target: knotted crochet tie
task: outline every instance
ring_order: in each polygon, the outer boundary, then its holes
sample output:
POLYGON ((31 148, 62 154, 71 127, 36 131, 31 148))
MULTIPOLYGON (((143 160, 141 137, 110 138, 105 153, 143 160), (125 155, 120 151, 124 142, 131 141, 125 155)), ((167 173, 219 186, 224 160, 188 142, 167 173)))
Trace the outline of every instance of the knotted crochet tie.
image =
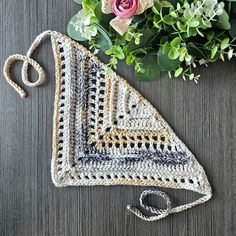
POLYGON ((153 216, 148 216, 143 213, 137 208, 133 206, 128 205, 127 208, 129 210, 135 214, 135 215, 144 220, 149 221, 154 221, 159 220, 166 217, 167 216, 171 213, 171 202, 167 194, 163 192, 156 189, 150 189, 143 191, 143 192, 140 196, 140 206, 148 212, 153 214, 153 216), (145 198, 149 195, 155 195, 160 196, 166 201, 167 207, 166 209, 159 209, 152 206, 150 206, 145 203, 145 198))
POLYGON ((25 55, 18 54, 12 55, 5 61, 4 70, 3 68, 5 78, 10 85, 17 91, 22 98, 26 97, 26 93, 25 92, 21 87, 11 80, 10 73, 10 67, 14 61, 23 61, 23 64, 21 74, 22 80, 24 84, 30 87, 36 87, 40 85, 44 82, 45 78, 45 74, 43 68, 34 60, 31 57, 33 53, 40 44, 45 37, 51 34, 51 31, 46 31, 39 35, 38 35, 32 44, 25 57, 25 55), (38 75, 38 80, 34 82, 30 82, 28 78, 28 70, 29 64, 37 71, 38 75))
POLYGON ((149 214, 145 214, 133 206, 126 207, 142 220, 151 221, 159 220, 173 213, 180 212, 209 200, 212 196, 211 189, 204 171, 193 155, 174 133, 158 112, 125 81, 116 74, 108 75, 106 71, 106 66, 82 46, 56 31, 45 31, 35 39, 26 55, 15 54, 9 57, 6 61, 3 69, 6 80, 19 94, 22 98, 26 98, 26 93, 21 87, 11 80, 10 73, 10 67, 12 63, 19 60, 24 61, 21 73, 23 84, 32 87, 40 86, 45 81, 45 74, 43 68, 31 57, 34 51, 46 36, 51 36, 51 40, 56 64, 56 94, 54 115, 52 178, 56 186, 80 185, 117 185, 121 184, 157 186, 190 190, 203 194, 204 196, 193 202, 179 206, 173 207, 167 194, 155 188, 144 190, 140 197, 140 206, 149 214), (158 209, 145 203, 145 199, 149 195, 161 196, 166 202, 166 209, 158 209), (38 73, 38 81, 30 82, 28 78, 28 68, 30 64, 38 73), (126 101, 118 110, 119 100, 126 101), (72 73, 76 69, 76 74, 72 73), (143 116, 139 117, 142 112, 143 116))

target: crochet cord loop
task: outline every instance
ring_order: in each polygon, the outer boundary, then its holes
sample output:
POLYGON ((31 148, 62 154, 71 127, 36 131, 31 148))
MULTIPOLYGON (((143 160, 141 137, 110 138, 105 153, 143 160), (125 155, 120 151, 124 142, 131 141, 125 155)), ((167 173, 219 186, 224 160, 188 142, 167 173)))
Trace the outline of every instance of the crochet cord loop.
POLYGON ((10 85, 16 90, 22 98, 26 98, 26 92, 18 85, 14 82, 12 80, 10 74, 10 68, 12 64, 16 61, 22 61, 24 62, 22 68, 21 74, 23 83, 28 86, 31 87, 36 87, 40 85, 44 82, 45 78, 45 74, 43 69, 36 61, 31 58, 32 54, 42 41, 45 37, 51 34, 51 31, 46 31, 44 32, 38 36, 36 38, 29 49, 26 55, 16 54, 11 56, 6 59, 4 66, 3 71, 5 78, 10 85), (28 79, 28 70, 29 64, 37 71, 38 75, 38 80, 35 82, 30 82, 28 79))
POLYGON ((140 206, 148 212, 149 212, 155 215, 151 216, 148 216, 141 212, 140 210, 133 206, 128 205, 127 208, 129 210, 137 216, 142 219, 148 221, 156 221, 166 217, 170 214, 184 211, 196 205, 203 203, 207 201, 211 198, 212 194, 211 192, 196 200, 190 203, 189 203, 172 208, 170 199, 167 194, 157 189, 148 189, 150 190, 145 190, 140 196, 140 206), (144 201, 144 199, 149 195, 154 195, 161 196, 164 200, 165 198, 167 207, 166 209, 158 209, 155 207, 147 205, 144 201))
MULTIPOLYGON (((23 83, 29 86, 34 87, 38 86, 44 81, 45 77, 45 76, 44 72, 42 68, 37 62, 30 58, 26 56, 18 54, 17 54, 10 56, 6 61, 4 67, 4 75, 8 83, 16 90, 22 98, 25 98, 26 96, 26 92, 18 85, 14 82, 12 80, 10 76, 10 66, 11 66, 13 62, 21 60, 25 62, 23 63, 27 63, 27 68, 29 63, 32 67, 38 72, 38 79, 37 81, 33 83, 29 82, 27 78, 26 77, 22 77, 23 83)), ((25 68, 22 68, 22 72, 24 69, 25 68)))
POLYGON ((127 208, 129 210, 137 216, 142 219, 148 221, 154 221, 159 220, 166 217, 167 216, 171 213, 171 203, 170 199, 167 194, 157 189, 150 189, 143 191, 143 192, 140 196, 140 206, 146 210, 146 211, 151 213, 155 215, 151 216, 148 216, 141 212, 140 210, 133 206, 128 205, 127 208), (145 203, 145 198, 150 195, 152 195, 161 196, 166 202, 167 208, 165 209, 159 209, 155 207, 147 205, 147 203, 145 203))

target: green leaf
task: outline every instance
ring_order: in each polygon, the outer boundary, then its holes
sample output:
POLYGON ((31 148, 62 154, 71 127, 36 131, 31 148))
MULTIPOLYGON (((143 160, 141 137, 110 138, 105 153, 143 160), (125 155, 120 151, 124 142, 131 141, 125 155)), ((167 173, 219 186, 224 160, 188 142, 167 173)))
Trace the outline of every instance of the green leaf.
POLYGON ((218 46, 216 44, 211 50, 211 58, 212 60, 215 56, 218 50, 218 46))
POLYGON ((113 72, 113 71, 111 67, 107 67, 106 73, 107 71, 108 75, 112 76, 113 72))
POLYGON ((113 65, 116 65, 118 62, 117 58, 113 57, 110 59, 110 63, 113 65))
POLYGON ((152 11, 156 14, 159 15, 160 14, 159 9, 156 5, 155 3, 152 7, 152 11))
POLYGON ((89 11, 93 12, 96 7, 98 3, 98 0, 83 0, 82 2, 83 8, 87 11, 89 11))
POLYGON ((229 43, 230 39, 228 38, 226 38, 222 40, 221 43, 221 50, 223 50, 229 47, 229 43))
POLYGON ((168 54, 168 57, 172 60, 174 60, 178 58, 179 57, 179 53, 177 49, 175 48, 171 48, 168 54))
POLYGON ((143 80, 149 81, 152 80, 156 79, 160 72, 160 68, 157 62, 157 56, 155 55, 149 54, 142 58, 142 68, 144 68, 145 72, 146 73, 137 73, 135 74, 138 79, 143 80))
POLYGON ((204 38, 206 36, 197 28, 196 30, 200 36, 204 38))
POLYGON ((100 25, 98 24, 96 24, 98 32, 101 34, 106 41, 107 47, 111 48, 113 44, 112 43, 107 31, 100 25))
POLYGON ((112 55, 113 53, 113 48, 108 48, 110 49, 106 50, 105 54, 106 52, 106 55, 112 55))
POLYGON ((183 47, 179 49, 179 55, 180 53, 179 59, 181 62, 184 61, 185 57, 188 52, 187 48, 185 47, 183 47))
POLYGON ((120 46, 116 45, 114 45, 114 46, 108 49, 108 51, 107 49, 105 53, 108 55, 113 55, 117 58, 121 60, 125 58, 125 56, 123 50, 120 46))
POLYGON ((129 42, 127 46, 127 52, 129 53, 135 50, 140 48, 144 48, 147 47, 147 46, 149 42, 154 36, 153 32, 151 30, 147 29, 143 29, 138 31, 138 33, 142 34, 142 36, 140 38, 140 42, 137 46, 134 41, 129 42))
POLYGON ((76 3, 81 5, 83 1, 84 0, 73 0, 75 3, 76 1, 76 3))
POLYGON ((116 57, 121 60, 125 59, 125 53, 124 55, 123 51, 122 51, 118 53, 117 52, 116 57))
POLYGON ((168 1, 160 1, 161 6, 165 8, 170 8, 174 6, 168 1))
POLYGON ((178 27, 180 31, 185 32, 187 31, 187 29, 185 25, 178 21, 177 23, 177 27, 178 27))
POLYGON ((190 7, 188 3, 187 4, 185 8, 187 9, 184 10, 184 14, 183 15, 185 19, 191 19, 194 14, 192 9, 190 7))
POLYGON ((70 21, 67 27, 67 32, 69 36, 75 40, 80 41, 86 41, 87 39, 82 37, 79 31, 76 31, 74 25, 73 25, 77 20, 77 14, 73 16, 70 21))
POLYGON ((103 16, 103 13, 101 9, 102 9, 101 6, 101 2, 99 2, 96 6, 94 10, 94 13, 99 22, 100 22, 103 16))
POLYGON ((155 22, 155 20, 153 23, 154 27, 155 27, 160 30, 162 28, 160 24, 155 22))
POLYGON ((202 28, 206 29, 207 28, 211 28, 212 26, 212 24, 210 20, 204 20, 202 17, 202 24, 203 22, 202 28))
POLYGON ((169 42, 166 42, 163 47, 162 50, 164 55, 165 54, 168 52, 169 52, 170 48, 169 42))
POLYGON ((178 37, 174 38, 171 42, 171 47, 179 47, 181 42, 182 41, 180 37, 178 37))
POLYGON ((164 23, 166 23, 168 25, 173 25, 174 24, 176 20, 174 19, 169 15, 165 15, 162 19, 164 23))
POLYGON ((183 72, 183 68, 181 67, 179 67, 179 68, 175 70, 174 76, 177 77, 183 72))
POLYGON ((231 26, 231 25, 229 21, 229 16, 225 10, 223 10, 223 12, 219 17, 218 15, 218 20, 216 24, 218 28, 225 30, 230 30, 231 26))
POLYGON ((103 52, 104 52, 110 48, 110 44, 108 42, 104 37, 103 35, 99 34, 97 34, 96 39, 96 44, 100 45, 99 46, 99 49, 103 52))
POLYGON ((97 29, 95 25, 93 23, 92 25, 86 26, 84 28, 84 33, 83 31, 82 36, 86 35, 84 36, 89 40, 90 40, 97 35, 97 29))
POLYGON ((200 23, 197 19, 193 18, 191 20, 187 22, 188 26, 191 27, 195 28, 199 26, 200 23))
POLYGON ((180 65, 180 61, 178 59, 174 60, 169 59, 167 55, 163 53, 163 52, 162 48, 159 48, 157 55, 157 60, 159 65, 162 70, 167 71, 173 71, 180 65))
POLYGON ((174 11, 173 11, 169 13, 171 17, 176 18, 178 17, 177 13, 174 11))
POLYGON ((130 65, 134 63, 134 59, 136 59, 130 55, 129 54, 126 58, 126 64, 129 65, 130 65))

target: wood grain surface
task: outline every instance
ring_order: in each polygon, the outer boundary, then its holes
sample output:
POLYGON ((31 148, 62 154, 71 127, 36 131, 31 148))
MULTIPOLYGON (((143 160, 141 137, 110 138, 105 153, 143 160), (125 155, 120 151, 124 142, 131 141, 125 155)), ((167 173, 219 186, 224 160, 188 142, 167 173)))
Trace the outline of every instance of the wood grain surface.
MULTIPOLYGON (((144 82, 135 80, 132 69, 123 64, 119 66, 118 73, 124 77, 154 105, 181 138, 193 152, 206 171, 213 188, 213 197, 209 202, 178 214, 174 214, 160 221, 149 223, 140 220, 126 210, 126 204, 138 204, 139 194, 146 188, 133 186, 93 187, 78 187, 56 188, 52 183, 50 173, 50 165, 52 138, 52 123, 54 92, 54 62, 50 43, 48 39, 35 54, 34 58, 45 68, 47 80, 41 88, 27 89, 29 97, 24 100, 7 84, 1 72, 0 79, 0 236, 58 236, 150 236, 155 235, 172 236, 231 236, 236 235, 236 90, 236 61, 220 63, 197 69, 202 75, 198 85, 178 79, 169 80, 166 74, 161 74, 154 82, 144 82)), ((72 15, 78 11, 78 6, 71 0, 0 0, 0 65, 1 71, 5 60, 12 53, 25 53, 36 36, 43 31, 49 29, 66 32, 67 23, 72 15)), ((166 190, 177 204, 188 201, 198 196, 184 191, 166 190)), ((13 78, 21 84, 20 73, 22 63, 16 63, 12 71, 13 78)), ((160 205, 160 199, 150 199, 151 204, 160 205)), ((32 80, 36 79, 36 73, 32 71, 32 80)))

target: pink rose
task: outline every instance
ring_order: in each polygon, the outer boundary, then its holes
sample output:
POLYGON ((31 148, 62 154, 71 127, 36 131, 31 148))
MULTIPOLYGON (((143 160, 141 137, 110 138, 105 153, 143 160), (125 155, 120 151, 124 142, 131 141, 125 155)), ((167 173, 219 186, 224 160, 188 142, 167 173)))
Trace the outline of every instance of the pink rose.
POLYGON ((110 25, 121 35, 123 35, 127 30, 132 21, 136 14, 137 15, 142 14, 145 10, 153 6, 154 2, 154 0, 101 0, 102 4, 102 12, 106 14, 115 13, 116 17, 110 21, 110 25))
POLYGON ((139 0, 113 0, 112 7, 112 9, 115 15, 116 15, 122 19, 125 19, 135 15, 139 7, 139 0))

